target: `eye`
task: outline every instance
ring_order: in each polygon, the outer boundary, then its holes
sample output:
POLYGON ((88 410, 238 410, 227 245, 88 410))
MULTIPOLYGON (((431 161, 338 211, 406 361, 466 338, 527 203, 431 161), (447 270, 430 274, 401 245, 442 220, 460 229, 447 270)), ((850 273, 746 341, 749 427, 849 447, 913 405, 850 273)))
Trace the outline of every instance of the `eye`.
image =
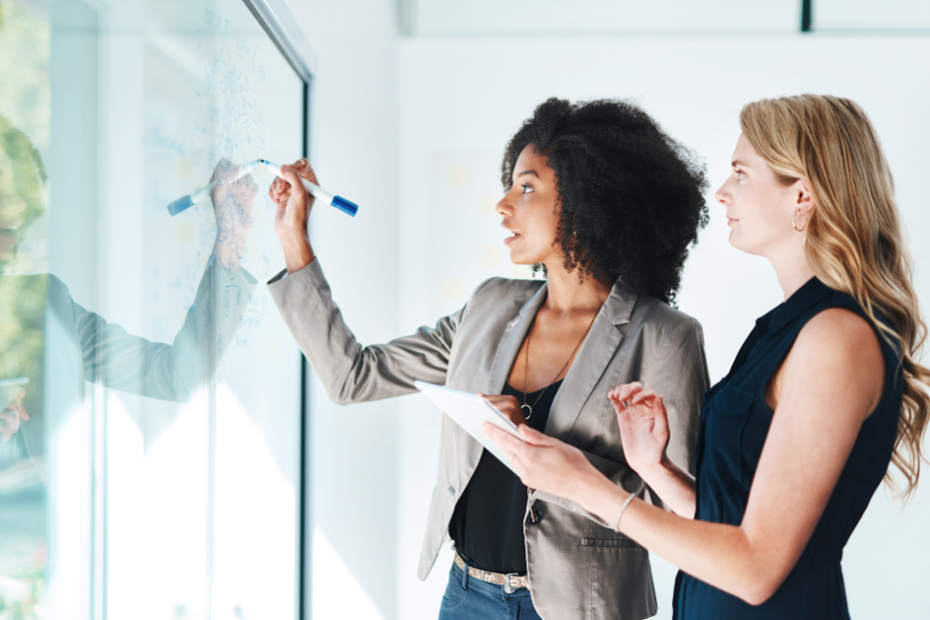
POLYGON ((522 187, 524 191, 522 192, 525 194, 530 193, 534 191, 532 187, 527 184, 524 184, 520 187, 522 187))
POLYGON ((741 179, 745 176, 743 171, 742 171, 738 169, 734 169, 738 179, 741 179))

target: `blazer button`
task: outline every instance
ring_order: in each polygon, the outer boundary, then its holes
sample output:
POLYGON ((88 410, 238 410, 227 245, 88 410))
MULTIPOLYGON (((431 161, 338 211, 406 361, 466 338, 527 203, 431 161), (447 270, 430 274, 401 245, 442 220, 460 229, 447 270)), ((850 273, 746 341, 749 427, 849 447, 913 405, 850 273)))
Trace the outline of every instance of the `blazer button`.
POLYGON ((543 515, 541 511, 533 507, 527 517, 527 524, 537 524, 541 519, 543 515))

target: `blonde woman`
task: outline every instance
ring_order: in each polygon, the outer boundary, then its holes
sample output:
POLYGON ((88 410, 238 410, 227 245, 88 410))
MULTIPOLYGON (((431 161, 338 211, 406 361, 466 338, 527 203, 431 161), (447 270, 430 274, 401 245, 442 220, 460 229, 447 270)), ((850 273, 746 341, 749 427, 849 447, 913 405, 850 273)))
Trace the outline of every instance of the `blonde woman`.
POLYGON ((665 454, 670 432, 662 396, 637 383, 622 384, 607 394, 616 411, 626 461, 675 513, 652 507, 600 475, 575 448, 521 426, 522 442, 490 428, 486 432, 512 453, 525 485, 573 500, 627 536, 682 568, 674 591, 676 619, 810 618, 820 620, 849 617, 840 563, 845 544, 877 488, 893 462, 905 479, 904 498, 916 488, 921 458, 920 443, 928 422, 927 369, 916 362, 926 331, 919 310, 894 198, 892 177, 873 127, 862 109, 850 100, 827 96, 806 95, 751 103, 741 111, 742 132, 733 155, 732 174, 715 195, 727 212, 732 246, 767 258, 775 269, 786 301, 758 320, 727 376, 707 392, 702 410, 696 456, 696 479, 671 463, 665 454))

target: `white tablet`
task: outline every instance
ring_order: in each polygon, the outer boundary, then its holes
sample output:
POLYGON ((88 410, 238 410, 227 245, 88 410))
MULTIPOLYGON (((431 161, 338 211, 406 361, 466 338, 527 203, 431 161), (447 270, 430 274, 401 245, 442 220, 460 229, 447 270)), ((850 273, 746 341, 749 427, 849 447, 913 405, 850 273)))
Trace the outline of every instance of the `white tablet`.
POLYGON ((519 438, 516 425, 486 399, 476 394, 457 390, 416 380, 414 385, 446 414, 510 469, 514 470, 508 454, 506 454, 486 436, 482 429, 482 423, 487 421, 519 438))

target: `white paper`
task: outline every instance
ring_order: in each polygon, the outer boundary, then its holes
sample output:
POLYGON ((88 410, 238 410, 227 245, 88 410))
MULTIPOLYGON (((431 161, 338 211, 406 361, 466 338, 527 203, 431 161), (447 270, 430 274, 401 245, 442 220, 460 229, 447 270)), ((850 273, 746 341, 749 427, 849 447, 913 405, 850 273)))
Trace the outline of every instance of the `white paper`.
POLYGON ((519 438, 516 425, 487 400, 479 395, 416 380, 414 385, 446 414, 510 469, 516 473, 508 455, 503 451, 486 436, 482 428, 482 423, 487 421, 519 438))

